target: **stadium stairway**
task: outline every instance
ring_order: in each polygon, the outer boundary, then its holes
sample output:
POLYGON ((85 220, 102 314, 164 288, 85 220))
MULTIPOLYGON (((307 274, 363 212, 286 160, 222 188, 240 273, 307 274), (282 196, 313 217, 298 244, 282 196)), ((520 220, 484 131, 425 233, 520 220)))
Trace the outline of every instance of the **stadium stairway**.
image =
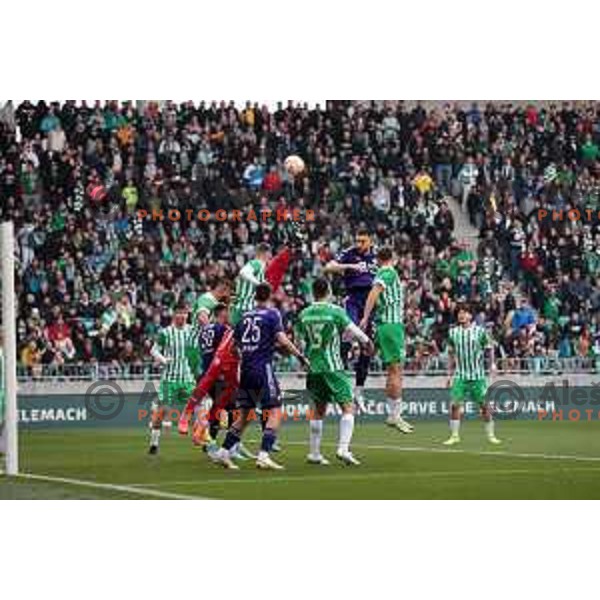
MULTIPOLYGON (((454 233, 456 240, 466 242, 470 250, 477 256, 477 252, 479 241, 479 230, 471 224, 467 213, 462 211, 460 201, 452 196, 448 196, 443 199, 445 199, 453 216, 455 225, 454 233)), ((504 275, 502 279, 501 285, 508 286, 512 293, 517 304, 520 304, 521 299, 526 296, 521 289, 519 283, 515 284, 510 278, 508 269, 504 269, 504 275)))
POLYGON ((467 213, 462 211, 459 200, 451 196, 447 196, 445 199, 453 216, 455 227, 454 232, 455 236, 458 241, 465 241, 468 245, 469 249, 476 254, 479 241, 479 231, 470 222, 467 213))

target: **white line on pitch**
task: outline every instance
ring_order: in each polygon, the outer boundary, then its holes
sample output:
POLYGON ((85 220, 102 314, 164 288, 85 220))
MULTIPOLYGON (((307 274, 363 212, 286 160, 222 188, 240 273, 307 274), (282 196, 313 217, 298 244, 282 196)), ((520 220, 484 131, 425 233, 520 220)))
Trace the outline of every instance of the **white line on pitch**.
POLYGON ((209 500, 209 498, 198 496, 184 495, 167 492, 141 487, 135 487, 128 485, 123 485, 68 478, 28 473, 20 473, 16 476, 20 478, 51 482, 62 483, 77 486, 94 488, 115 491, 146 496, 153 496, 159 498, 185 500, 209 500))
MULTIPOLYGON (((238 478, 233 474, 229 478, 165 481, 160 483, 142 484, 128 484, 132 485, 147 485, 153 487, 165 487, 172 486, 224 484, 261 483, 269 484, 274 483, 288 483, 296 481, 340 481, 385 478, 421 478, 440 477, 489 476, 528 474, 540 474, 541 470, 533 469, 501 469, 446 471, 421 471, 417 472, 393 471, 374 473, 366 473, 354 472, 346 474, 334 468, 321 467, 322 474, 316 475, 299 474, 298 476, 266 476, 262 478, 238 478), (323 472, 330 471, 327 475, 323 472)), ((581 468, 577 469, 569 469, 568 473, 577 472, 597 472, 599 468, 581 468)))
MULTIPOLYGON (((471 450, 422 447, 417 447, 386 445, 373 445, 369 444, 353 443, 352 448, 361 448, 369 450, 389 450, 401 452, 418 452, 431 453, 454 454, 468 454, 484 456, 495 456, 521 458, 531 458, 551 460, 569 460, 585 462, 600 462, 600 456, 563 455, 559 454, 531 453, 520 453, 498 450, 481 451, 471 450)), ((289 441, 284 443, 287 445, 307 445, 306 442, 289 441)), ((335 446, 336 444, 332 442, 323 442, 322 445, 335 446)))
POLYGON ((310 475, 300 474, 296 476, 267 476, 260 478, 237 478, 235 474, 227 478, 168 481, 148 485, 159 487, 199 484, 206 485, 214 484, 261 483, 287 483, 295 481, 309 481, 328 480, 326 481, 373 479, 379 478, 428 477, 460 476, 471 475, 502 474, 533 473, 530 469, 522 470, 513 469, 500 471, 464 471, 415 472, 393 471, 374 473, 340 473, 339 469, 324 467, 315 467, 322 471, 330 471, 329 474, 310 475))

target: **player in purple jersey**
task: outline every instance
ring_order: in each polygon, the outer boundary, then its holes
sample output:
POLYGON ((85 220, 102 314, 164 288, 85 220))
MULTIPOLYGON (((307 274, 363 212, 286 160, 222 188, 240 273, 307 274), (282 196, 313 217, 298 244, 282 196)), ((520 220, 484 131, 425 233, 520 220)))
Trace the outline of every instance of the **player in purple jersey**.
MULTIPOLYGON (((361 320, 369 293, 372 287, 375 273, 377 269, 376 258, 372 248, 372 241, 368 230, 359 228, 355 240, 355 245, 343 251, 325 266, 324 273, 342 274, 346 293, 345 308, 352 321, 358 325, 361 320)), ((362 405, 364 385, 368 374, 371 357, 361 349, 361 353, 355 365, 355 400, 362 405)), ((345 361, 349 348, 343 348, 343 357, 345 361)), ((372 331, 367 331, 368 336, 372 336, 372 331)))
MULTIPOLYGON (((213 315, 214 322, 208 323, 201 328, 199 336, 200 347, 202 358, 202 370, 200 378, 207 372, 211 364, 225 333, 231 329, 228 319, 228 306, 221 303, 214 308, 213 315)), ((209 435, 211 440, 215 440, 221 427, 227 428, 228 423, 227 419, 222 420, 223 410, 214 410, 219 398, 225 391, 229 384, 222 375, 217 380, 210 391, 210 396, 213 401, 213 406, 209 414, 209 435)))
POLYGON ((268 469, 284 469, 270 458, 281 418, 281 396, 279 386, 274 374, 273 359, 277 346, 297 357, 304 366, 308 367, 308 360, 289 339, 284 332, 280 312, 268 305, 271 295, 271 286, 266 283, 260 283, 256 288, 255 298, 256 308, 244 313, 241 320, 235 327, 234 336, 241 358, 240 373, 240 383, 236 403, 238 411, 234 422, 228 431, 222 446, 213 456, 213 460, 230 469, 239 468, 231 459, 230 452, 240 441, 244 431, 250 421, 251 412, 259 405, 263 412, 264 425, 261 446, 256 462, 257 468, 268 469))
POLYGON ((215 353, 225 333, 229 327, 228 322, 228 307, 224 304, 218 304, 214 310, 214 321, 205 325, 201 328, 199 336, 200 348, 202 352, 202 375, 206 372, 211 363, 215 353))

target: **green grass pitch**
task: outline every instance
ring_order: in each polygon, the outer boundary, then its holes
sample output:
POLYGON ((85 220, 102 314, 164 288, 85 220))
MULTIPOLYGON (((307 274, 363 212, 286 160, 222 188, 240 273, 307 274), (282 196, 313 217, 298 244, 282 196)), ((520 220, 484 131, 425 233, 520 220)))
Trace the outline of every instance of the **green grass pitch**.
MULTIPOLYGON (((210 463, 204 454, 174 432, 163 436, 160 456, 146 455, 147 432, 143 429, 77 429, 25 431, 21 433, 21 471, 49 479, 0 477, 0 498, 68 499, 149 498, 282 499, 517 499, 600 498, 600 422, 562 422, 508 421, 498 422, 497 433, 504 443, 499 447, 491 447, 485 442, 481 422, 471 420, 463 425, 461 445, 456 449, 447 449, 440 444, 447 436, 446 422, 415 422, 417 432, 405 436, 387 428, 381 423, 357 423, 352 451, 364 463, 359 467, 346 467, 336 462, 334 457, 337 421, 331 420, 325 424, 324 454, 332 460, 332 466, 322 467, 305 464, 308 430, 307 424, 288 424, 284 428, 280 439, 285 449, 276 457, 287 469, 280 472, 257 471, 252 462, 241 463, 241 471, 228 471, 210 463)), ((247 434, 249 447, 256 448, 259 430, 253 424, 247 434)))

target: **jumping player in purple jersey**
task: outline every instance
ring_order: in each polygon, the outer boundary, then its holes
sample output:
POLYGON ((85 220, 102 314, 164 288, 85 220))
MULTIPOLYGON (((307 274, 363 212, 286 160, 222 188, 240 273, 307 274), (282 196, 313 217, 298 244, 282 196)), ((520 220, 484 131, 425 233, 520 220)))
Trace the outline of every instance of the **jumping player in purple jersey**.
POLYGON ((225 333, 229 327, 228 322, 228 307, 224 304, 217 304, 214 310, 214 322, 205 325, 201 327, 199 335, 200 346, 202 353, 202 375, 207 371, 213 359, 215 353, 225 333))
MULTIPOLYGON (((346 293, 345 308, 352 321, 357 325, 360 323, 369 293, 372 287, 375 273, 377 269, 376 258, 372 250, 372 242, 368 230, 359 228, 355 240, 355 245, 343 251, 325 266, 324 273, 342 274, 346 293)), ((355 367, 355 400, 362 405, 364 385, 368 374, 371 357, 361 349, 361 353, 355 367)), ((343 354, 344 360, 349 350, 347 345, 343 354)), ((371 326, 366 333, 372 338, 371 326)))
POLYGON ((236 419, 228 431, 222 446, 213 456, 214 461, 230 469, 239 468, 231 459, 230 452, 240 441, 244 431, 250 420, 250 413, 259 405, 263 412, 261 418, 265 420, 261 446, 256 462, 257 469, 284 469, 270 458, 281 418, 281 395, 279 385, 274 375, 273 358, 277 346, 297 357, 304 366, 308 367, 308 360, 289 339, 284 332, 280 312, 268 305, 272 290, 268 283, 261 283, 256 288, 255 298, 256 308, 244 313, 234 331, 234 338, 241 357, 240 374, 240 382, 236 402, 236 419))

